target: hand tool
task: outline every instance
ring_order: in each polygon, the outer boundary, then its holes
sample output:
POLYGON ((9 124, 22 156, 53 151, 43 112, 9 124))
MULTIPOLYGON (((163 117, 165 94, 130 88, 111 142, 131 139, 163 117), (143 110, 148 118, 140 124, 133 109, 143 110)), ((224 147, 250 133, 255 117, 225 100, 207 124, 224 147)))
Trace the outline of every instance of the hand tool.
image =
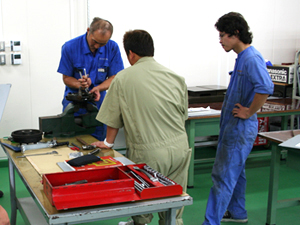
POLYGON ((57 151, 53 151, 51 152, 43 153, 33 154, 18 156, 15 158, 22 158, 34 156, 41 155, 57 154, 59 153, 57 151))
POLYGON ((96 146, 94 145, 90 145, 82 139, 78 137, 76 137, 77 141, 79 141, 82 145, 82 149, 85 150, 92 150, 96 148, 96 146))
POLYGON ((86 180, 80 180, 75 182, 69 183, 65 183, 66 187, 68 185, 72 185, 81 184, 88 183, 88 181, 86 180))
POLYGON ((138 175, 132 171, 128 172, 133 175, 137 180, 141 182, 141 185, 145 188, 149 188, 150 186, 147 182, 138 175))
POLYGON ((154 177, 148 172, 144 170, 139 168, 140 167, 135 166, 132 168, 143 173, 149 178, 150 178, 150 180, 154 182, 158 181, 158 178, 154 177))
POLYGON ((145 165, 144 168, 147 172, 154 174, 156 175, 154 176, 157 176, 159 182, 160 182, 165 185, 175 185, 175 182, 174 182, 168 178, 166 177, 162 174, 150 167, 151 166, 145 165))
POLYGON ((88 153, 89 155, 93 154, 94 155, 100 152, 102 150, 99 148, 96 149, 88 153))
POLYGON ((140 184, 136 181, 134 179, 134 183, 135 189, 136 189, 141 192, 145 187, 140 184))
POLYGON ((79 148, 74 146, 69 146, 70 149, 74 151, 79 151, 79 148))
POLYGON ((69 142, 61 142, 59 143, 55 140, 50 140, 52 141, 44 142, 38 142, 35 144, 23 144, 20 146, 23 153, 24 152, 27 150, 30 150, 46 148, 54 148, 59 146, 68 145, 69 145, 69 142))
MULTIPOLYGON (((80 69, 79 72, 81 79, 83 79, 82 72, 80 69)), ((87 79, 86 69, 84 68, 83 68, 84 73, 84 77, 85 75, 87 79)), ((87 89, 86 87, 85 90, 88 94, 89 90, 88 87, 87 89)), ((81 89, 80 87, 79 90, 81 89)))
POLYGON ((79 149, 81 148, 77 145, 73 143, 71 143, 71 145, 77 147, 79 149))

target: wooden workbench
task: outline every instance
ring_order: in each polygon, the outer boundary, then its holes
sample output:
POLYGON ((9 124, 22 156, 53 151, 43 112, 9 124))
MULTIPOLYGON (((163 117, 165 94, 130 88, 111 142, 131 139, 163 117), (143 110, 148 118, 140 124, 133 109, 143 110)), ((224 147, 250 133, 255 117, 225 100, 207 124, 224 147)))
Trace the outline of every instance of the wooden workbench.
MULTIPOLYGON (((166 211, 166 225, 175 225, 175 220, 176 210, 186 205, 190 205, 193 203, 193 199, 185 193, 180 196, 146 200, 145 201, 133 202, 105 205, 64 210, 59 211, 51 205, 43 190, 43 186, 41 182, 42 178, 38 172, 26 158, 16 158, 17 156, 21 156, 22 152, 15 152, 6 147, 3 147, 8 157, 9 165, 10 193, 11 201, 11 224, 16 225, 17 211, 19 210, 26 224, 37 224, 41 225, 48 224, 75 224, 115 218, 157 212, 166 211), (17 188, 15 182, 15 172, 17 172, 27 189, 32 197, 19 199, 17 196, 17 188)), ((79 136, 89 144, 97 140, 89 135, 79 136)), ((75 138, 61 139, 57 138, 57 142, 66 141, 80 145, 75 138)), ((114 151, 115 157, 124 157, 119 153, 114 151)))

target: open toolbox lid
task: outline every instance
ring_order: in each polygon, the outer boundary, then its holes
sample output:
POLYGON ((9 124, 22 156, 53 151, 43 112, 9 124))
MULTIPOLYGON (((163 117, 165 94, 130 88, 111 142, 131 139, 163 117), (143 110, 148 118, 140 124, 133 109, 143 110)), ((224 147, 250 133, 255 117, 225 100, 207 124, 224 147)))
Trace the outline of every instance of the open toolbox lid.
POLYGON ((147 175, 138 169, 143 169, 147 164, 136 164, 134 165, 122 166, 110 168, 103 168, 92 170, 78 171, 74 171, 58 173, 44 174, 43 177, 43 188, 46 195, 50 202, 58 210, 99 205, 135 201, 150 199, 173 196, 182 194, 182 187, 178 184, 166 177, 161 176, 160 182, 151 180, 147 175), (140 188, 136 183, 142 184, 141 182, 136 176, 142 179, 149 187, 140 188), (169 185, 163 184, 163 179, 169 182, 169 185))

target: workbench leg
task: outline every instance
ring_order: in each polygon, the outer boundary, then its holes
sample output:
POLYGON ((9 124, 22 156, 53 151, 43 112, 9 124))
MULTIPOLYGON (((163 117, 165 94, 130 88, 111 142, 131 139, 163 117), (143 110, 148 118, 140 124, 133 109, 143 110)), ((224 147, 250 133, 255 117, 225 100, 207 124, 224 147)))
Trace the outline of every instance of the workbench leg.
POLYGON ((269 188, 268 199, 267 216, 267 220, 266 224, 269 225, 275 225, 276 223, 276 219, 277 199, 278 192, 279 174, 280 161, 281 153, 281 149, 278 145, 277 143, 271 142, 271 164, 270 169, 269 188))
MULTIPOLYGON (((288 124, 289 116, 282 116, 281 119, 281 130, 287 130, 288 128, 288 124)), ((291 124, 293 124, 292 121, 294 118, 294 116, 291 116, 291 124)), ((289 128, 292 130, 293 130, 293 127, 289 128)))
POLYGON ((176 209, 170 208, 168 211, 167 210, 165 215, 166 217, 165 221, 165 225, 176 225, 176 209))
POLYGON ((194 121, 190 120, 192 121, 188 121, 186 125, 186 131, 188 136, 188 140, 189 146, 191 149, 192 150, 191 155, 190 162, 188 170, 188 176, 187 187, 189 188, 193 188, 194 182, 194 164, 195 140, 195 125, 194 121))
POLYGON ((8 159, 9 163, 9 176, 10 190, 11 208, 11 216, 10 220, 11 225, 15 225, 16 224, 17 212, 16 193, 15 186, 15 177, 13 164, 11 160, 12 159, 8 159))

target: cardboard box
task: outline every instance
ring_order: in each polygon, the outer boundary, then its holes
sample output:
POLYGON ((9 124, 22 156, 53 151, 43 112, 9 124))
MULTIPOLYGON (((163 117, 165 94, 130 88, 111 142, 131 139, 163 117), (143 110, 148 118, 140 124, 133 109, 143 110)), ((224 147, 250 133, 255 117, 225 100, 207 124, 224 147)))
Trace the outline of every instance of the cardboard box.
MULTIPOLYGON (((259 134, 261 132, 266 132, 268 131, 269 121, 269 117, 264 117, 260 118, 256 118, 258 119, 258 130, 259 134)), ((254 143, 254 146, 266 145, 267 144, 267 140, 264 138, 257 136, 254 143)))
POLYGON ((271 66, 267 66, 267 70, 273 82, 283 83, 288 84, 293 84, 294 72, 294 65, 290 65, 286 66, 282 65, 275 65, 271 66))

